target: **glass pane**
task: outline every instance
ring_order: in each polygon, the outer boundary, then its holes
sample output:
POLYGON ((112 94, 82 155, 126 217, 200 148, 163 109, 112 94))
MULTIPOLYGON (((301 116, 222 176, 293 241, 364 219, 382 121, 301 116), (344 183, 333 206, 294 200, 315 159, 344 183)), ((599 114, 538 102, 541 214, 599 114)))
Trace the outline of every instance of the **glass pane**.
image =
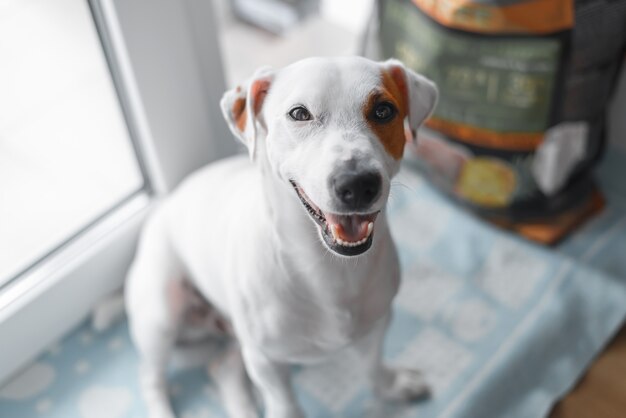
POLYGON ((143 186, 143 180, 87 1, 81 0, 0 0, 0 286, 128 196, 143 186))

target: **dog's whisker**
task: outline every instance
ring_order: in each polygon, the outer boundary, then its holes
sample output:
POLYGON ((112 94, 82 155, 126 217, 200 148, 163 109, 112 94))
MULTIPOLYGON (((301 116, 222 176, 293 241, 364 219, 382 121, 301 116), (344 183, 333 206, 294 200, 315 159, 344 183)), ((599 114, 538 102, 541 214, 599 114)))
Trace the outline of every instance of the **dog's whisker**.
POLYGON ((403 188, 412 192, 414 192, 417 190, 412 187, 398 180, 392 180, 390 183, 390 188, 397 187, 403 188))
POLYGON ((390 190, 389 197, 389 201, 392 202, 396 202, 399 197, 391 191, 390 190))

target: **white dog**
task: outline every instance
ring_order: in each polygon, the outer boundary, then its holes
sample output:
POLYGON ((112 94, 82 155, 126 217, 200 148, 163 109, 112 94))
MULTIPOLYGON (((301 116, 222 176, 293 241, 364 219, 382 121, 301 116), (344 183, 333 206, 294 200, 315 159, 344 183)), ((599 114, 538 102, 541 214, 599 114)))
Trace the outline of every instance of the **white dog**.
POLYGON ((295 400, 289 377, 289 365, 317 362, 349 346, 359 354, 375 391, 385 399, 408 400, 423 396, 429 389, 418 371, 388 368, 381 363, 381 348, 390 316, 391 303, 399 287, 399 263, 384 212, 392 177, 398 172, 406 138, 405 127, 412 138, 437 101, 436 85, 393 60, 380 63, 357 57, 307 59, 279 70, 261 69, 244 85, 225 93, 220 105, 233 133, 248 147, 250 159, 236 156, 212 165, 191 176, 151 215, 142 233, 138 252, 126 284, 126 301, 131 333, 141 358, 140 382, 151 418, 173 416, 167 397, 164 371, 172 346, 182 338, 194 338, 193 332, 227 334, 231 342, 224 356, 212 362, 208 369, 217 382, 225 407, 231 417, 258 417, 248 379, 248 375, 261 393, 268 418, 294 418, 304 416, 295 400))

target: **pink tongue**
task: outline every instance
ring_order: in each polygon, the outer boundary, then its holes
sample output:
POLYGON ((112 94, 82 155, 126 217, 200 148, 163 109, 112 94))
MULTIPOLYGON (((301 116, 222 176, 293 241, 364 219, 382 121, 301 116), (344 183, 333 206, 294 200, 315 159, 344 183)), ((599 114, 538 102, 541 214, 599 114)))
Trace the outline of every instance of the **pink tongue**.
POLYGON ((367 237, 368 224, 375 221, 377 214, 361 215, 340 215, 325 213, 325 217, 329 225, 331 232, 335 238, 339 238, 344 241, 351 242, 359 241, 367 237))

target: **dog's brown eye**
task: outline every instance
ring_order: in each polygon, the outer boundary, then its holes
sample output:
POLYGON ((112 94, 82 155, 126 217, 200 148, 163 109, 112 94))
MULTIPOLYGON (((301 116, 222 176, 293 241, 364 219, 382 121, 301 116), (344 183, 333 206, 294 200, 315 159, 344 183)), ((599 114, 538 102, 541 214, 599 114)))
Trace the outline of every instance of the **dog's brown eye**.
POLYGON ((391 104, 387 102, 384 102, 377 104, 372 113, 372 117, 376 122, 383 123, 390 121, 394 117, 396 113, 395 107, 391 104))
POLYGON ((310 113, 307 109, 302 106, 299 106, 294 108, 289 112, 289 116, 295 121, 308 121, 312 119, 312 117, 310 113))

